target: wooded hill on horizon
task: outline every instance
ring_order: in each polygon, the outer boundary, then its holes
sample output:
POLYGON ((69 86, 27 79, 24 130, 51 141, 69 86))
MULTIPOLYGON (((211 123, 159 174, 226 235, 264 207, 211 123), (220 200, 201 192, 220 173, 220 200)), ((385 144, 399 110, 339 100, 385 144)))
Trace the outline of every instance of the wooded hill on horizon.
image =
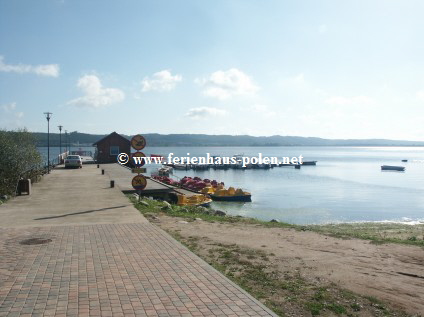
MULTIPOLYGON (((377 139, 327 139, 315 137, 285 136, 264 136, 234 135, 217 135, 195 134, 173 134, 141 133, 146 139, 148 146, 244 146, 424 146, 424 141, 408 141, 377 139)), ((90 146, 96 142, 109 134, 88 134, 75 131, 68 134, 69 142, 74 145, 75 144, 90 146)), ((41 132, 32 132, 37 140, 37 146, 47 146, 47 133, 41 132)), ((59 146, 59 133, 50 133, 50 146, 59 146)), ((65 134, 62 132, 62 145, 66 143, 65 134)), ((121 134, 123 136, 129 139, 133 136, 121 134)))

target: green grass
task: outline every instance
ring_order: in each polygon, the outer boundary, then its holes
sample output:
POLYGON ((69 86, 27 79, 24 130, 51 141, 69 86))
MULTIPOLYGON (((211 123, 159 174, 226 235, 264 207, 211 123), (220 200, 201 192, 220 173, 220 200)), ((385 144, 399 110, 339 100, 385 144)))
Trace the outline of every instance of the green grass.
POLYGON ((313 302, 306 303, 306 307, 311 313, 314 316, 320 315, 321 311, 326 307, 321 303, 314 302, 313 302))
POLYGON ((388 243, 394 243, 420 246, 424 246, 424 224, 415 225, 411 225, 395 223, 376 223, 370 222, 368 223, 346 223, 338 224, 316 225, 307 226, 307 229, 316 232, 321 233, 335 237, 345 239, 355 238, 359 239, 368 240, 375 244, 388 243))
POLYGON ((205 252, 205 246, 198 243, 200 238, 189 237, 185 238, 175 231, 168 232, 203 259, 267 306, 280 316, 285 316, 287 312, 291 315, 305 315, 310 314, 314 316, 330 314, 344 316, 356 316, 359 311, 371 312, 377 316, 406 316, 406 314, 391 311, 384 304, 373 297, 365 297, 339 288, 334 284, 323 285, 319 282, 314 282, 303 278, 300 272, 281 272, 276 266, 263 261, 264 257, 271 257, 265 251, 241 247, 234 244, 208 243, 209 249, 205 252))
MULTIPOLYGON (((210 243, 202 243, 203 238, 195 236, 184 237, 177 231, 168 232, 195 253, 262 302, 280 316, 285 316, 289 311, 291 315, 329 315, 358 316, 358 312, 371 312, 377 316, 407 316, 401 313, 394 313, 374 297, 365 297, 343 289, 338 288, 335 284, 325 285, 305 279, 300 271, 290 272, 281 272, 273 261, 275 254, 260 250, 242 247, 236 244, 210 243)), ((251 218, 224 216, 217 216, 204 213, 204 209, 191 208, 175 206, 167 207, 163 202, 144 198, 140 204, 134 196, 128 196, 137 209, 147 217, 153 217, 161 213, 165 213, 170 216, 180 217, 188 221, 193 221, 197 218, 207 221, 225 223, 223 222, 240 223, 257 226, 288 228, 304 231, 313 231, 344 238, 366 238, 373 242, 380 241, 387 242, 388 237, 380 237, 381 233, 371 225, 367 224, 363 226, 353 225, 297 226, 284 223, 270 223, 251 218)), ((395 230, 391 226, 383 229, 395 230)), ((421 241, 413 240, 406 240, 415 243, 421 241)), ((396 230, 400 230, 398 226, 396 230)))
MULTIPOLYGON (((143 214, 166 212, 167 215, 175 217, 179 217, 184 218, 189 221, 194 219, 199 218, 206 221, 213 222, 241 223, 249 224, 266 225, 264 226, 275 227, 274 223, 269 223, 252 218, 232 216, 220 216, 212 215, 201 212, 199 212, 197 207, 191 207, 193 206, 185 207, 172 205, 171 209, 167 210, 163 210, 160 208, 164 207, 164 203, 160 201, 156 200, 145 199, 141 200, 149 205, 147 206, 139 203, 137 199, 131 195, 127 195, 136 208, 143 214)), ((280 223, 278 227, 288 227, 293 228, 296 226, 284 223, 280 223)))
POLYGON ((257 225, 270 228, 288 228, 300 231, 311 231, 342 239, 351 239, 353 238, 367 240, 374 244, 390 243, 394 243, 419 246, 424 247, 424 224, 410 226, 412 225, 392 223, 346 223, 336 224, 300 226, 282 222, 267 222, 252 218, 232 216, 220 216, 212 215, 201 212, 195 207, 183 207, 172 205, 171 209, 165 211, 161 209, 164 205, 164 202, 146 199, 141 200, 149 205, 147 206, 141 205, 133 195, 128 195, 131 200, 139 211, 144 214, 164 212, 171 216, 184 218, 188 221, 192 221, 196 218, 211 222, 241 223, 253 225, 257 225))

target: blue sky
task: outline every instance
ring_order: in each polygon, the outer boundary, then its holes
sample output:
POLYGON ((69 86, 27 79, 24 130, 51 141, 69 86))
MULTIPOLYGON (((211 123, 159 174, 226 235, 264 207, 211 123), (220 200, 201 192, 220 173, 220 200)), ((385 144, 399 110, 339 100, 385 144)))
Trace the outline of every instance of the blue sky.
POLYGON ((69 131, 92 133, 185 133, 313 136, 329 138, 380 138, 422 140, 424 136, 424 39, 424 1, 372 0, 363 1, 317 0, 284 1, 280 0, 147 1, 139 0, 110 1, 84 0, 62 1, 0 0, 0 128, 11 129, 25 127, 32 131, 46 131, 46 121, 42 112, 52 111, 52 132, 59 124, 69 131))

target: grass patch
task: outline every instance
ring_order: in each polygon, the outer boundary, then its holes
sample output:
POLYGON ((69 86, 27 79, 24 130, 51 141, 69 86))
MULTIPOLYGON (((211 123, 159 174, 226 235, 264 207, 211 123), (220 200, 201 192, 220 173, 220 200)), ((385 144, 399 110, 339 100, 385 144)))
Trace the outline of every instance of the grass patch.
POLYGON ((424 224, 415 225, 411 225, 392 223, 349 223, 318 225, 310 225, 306 226, 294 225, 282 222, 267 222, 252 218, 233 216, 219 216, 208 213, 207 208, 200 207, 185 207, 173 205, 169 208, 165 208, 165 203, 161 201, 148 199, 144 199, 140 202, 132 195, 128 195, 129 199, 133 202, 134 205, 142 214, 166 212, 170 216, 183 218, 188 221, 192 221, 197 218, 210 222, 239 223, 254 225, 258 225, 271 228, 289 228, 301 231, 311 231, 342 239, 351 239, 353 238, 367 240, 374 244, 394 243, 419 246, 424 247, 424 224))
MULTIPOLYGON (((357 316, 361 315, 372 316, 408 316, 400 312, 393 312, 383 303, 372 297, 365 297, 340 288, 334 284, 303 278, 301 267, 282 272, 279 268, 276 261, 282 261, 273 254, 268 252, 262 246, 258 249, 245 248, 235 244, 217 243, 205 237, 188 235, 184 237, 178 230, 168 231, 173 237, 183 243, 192 251, 258 299, 280 316, 315 316, 324 315, 357 316)), ((345 238, 362 238, 353 228, 340 226, 341 231, 337 231, 334 226, 297 226, 281 223, 269 223, 250 218, 211 215, 204 209, 170 206, 163 202, 144 198, 140 203, 135 197, 129 196, 137 209, 153 222, 156 217, 164 213, 170 216, 179 217, 187 221, 193 221, 197 218, 207 221, 223 223, 230 222, 269 227, 288 228, 305 231, 313 231, 345 238)), ((371 240, 376 243, 379 239, 371 240)))
POLYGON ((424 224, 412 225, 393 223, 371 223, 346 223, 338 224, 316 225, 307 226, 307 229, 316 232, 339 238, 345 239, 354 238, 366 240, 370 240, 372 244, 394 243, 419 246, 424 247, 424 224))
POLYGON ((391 311, 382 303, 374 298, 367 298, 339 288, 334 284, 322 285, 321 281, 310 281, 303 278, 300 271, 290 272, 281 272, 276 265, 268 262, 269 254, 262 250, 246 248, 234 244, 210 243, 209 239, 206 243, 198 243, 202 240, 197 240, 192 237, 183 237, 174 231, 168 232, 214 267, 262 302, 280 316, 304 316, 311 315, 315 316, 324 315, 357 316, 359 312, 374 316, 408 316, 405 314, 391 311))
POLYGON ((310 302, 311 303, 306 303, 306 307, 310 312, 313 316, 321 315, 320 314, 323 309, 324 309, 324 305, 322 303, 310 302))
POLYGON ((140 203, 133 195, 127 195, 130 200, 134 205, 142 214, 157 213, 164 212, 170 216, 184 218, 188 220, 192 220, 199 218, 205 221, 214 222, 241 223, 263 225, 271 227, 284 227, 295 228, 296 226, 284 223, 268 223, 252 218, 233 216, 228 215, 224 216, 213 215, 208 213, 208 209, 203 207, 183 206, 171 205, 170 208, 163 208, 167 205, 162 201, 143 198, 140 203))

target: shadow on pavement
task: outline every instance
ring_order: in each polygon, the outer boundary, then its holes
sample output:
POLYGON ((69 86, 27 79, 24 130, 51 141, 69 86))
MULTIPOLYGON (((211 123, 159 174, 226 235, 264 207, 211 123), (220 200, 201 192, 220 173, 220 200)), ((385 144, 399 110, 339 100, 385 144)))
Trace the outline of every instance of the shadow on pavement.
POLYGON ((55 216, 51 216, 39 218, 35 218, 34 220, 45 220, 50 219, 59 218, 76 215, 85 214, 94 212, 99 211, 103 211, 112 209, 123 208, 129 206, 127 205, 124 205, 120 206, 106 208, 103 208, 94 210, 90 210, 86 211, 72 213, 60 215, 55 216))

